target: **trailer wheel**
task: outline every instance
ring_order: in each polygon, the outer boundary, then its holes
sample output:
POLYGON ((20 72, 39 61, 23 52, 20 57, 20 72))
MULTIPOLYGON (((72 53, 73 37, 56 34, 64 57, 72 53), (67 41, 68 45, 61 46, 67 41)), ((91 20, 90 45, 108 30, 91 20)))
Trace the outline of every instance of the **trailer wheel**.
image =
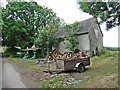
POLYGON ((80 64, 77 69, 78 72, 81 73, 85 71, 85 67, 84 64, 80 64))

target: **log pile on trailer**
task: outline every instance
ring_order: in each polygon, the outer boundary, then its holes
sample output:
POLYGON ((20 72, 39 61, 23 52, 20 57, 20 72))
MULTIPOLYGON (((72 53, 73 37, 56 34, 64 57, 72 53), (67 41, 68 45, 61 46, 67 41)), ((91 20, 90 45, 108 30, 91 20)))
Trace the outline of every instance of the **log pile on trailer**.
POLYGON ((48 60, 51 61, 62 60, 67 59, 68 60, 74 58, 78 58, 79 57, 77 53, 69 52, 60 53, 58 50, 54 49, 53 51, 49 53, 48 60))
POLYGON ((85 68, 85 66, 89 66, 90 64, 90 58, 88 57, 84 54, 80 52, 76 53, 71 52, 67 52, 63 53, 63 54, 58 51, 59 50, 54 49, 53 51, 49 53, 48 62, 48 70, 43 72, 56 73, 60 73, 64 71, 77 70, 79 72, 84 72, 85 68), (55 61, 56 65, 56 70, 50 69, 50 65, 52 61, 55 61))

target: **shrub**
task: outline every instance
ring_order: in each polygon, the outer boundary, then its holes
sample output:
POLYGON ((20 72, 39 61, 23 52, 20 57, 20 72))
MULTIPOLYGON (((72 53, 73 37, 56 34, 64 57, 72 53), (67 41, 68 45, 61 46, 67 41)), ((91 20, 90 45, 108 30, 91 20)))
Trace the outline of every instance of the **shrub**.
POLYGON ((4 48, 3 49, 5 54, 8 56, 12 55, 13 56, 17 54, 15 53, 19 51, 19 49, 17 48, 6 47, 4 48))
POLYGON ((104 48, 100 51, 100 55, 102 55, 106 57, 115 56, 117 53, 107 49, 108 48, 104 48))

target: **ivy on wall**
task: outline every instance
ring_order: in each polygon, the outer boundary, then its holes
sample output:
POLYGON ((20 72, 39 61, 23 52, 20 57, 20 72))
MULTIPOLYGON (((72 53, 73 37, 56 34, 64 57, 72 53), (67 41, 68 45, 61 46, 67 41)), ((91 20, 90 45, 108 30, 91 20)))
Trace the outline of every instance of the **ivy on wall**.
POLYGON ((70 36, 65 39, 67 40, 71 43, 69 44, 68 44, 66 48, 72 51, 75 51, 77 48, 77 46, 79 43, 76 36, 74 35, 75 36, 70 36))
POLYGON ((66 49, 69 49, 71 51, 75 51, 76 50, 79 43, 77 37, 78 33, 79 34, 78 30, 82 28, 82 26, 80 22, 76 22, 75 23, 68 25, 66 25, 65 24, 64 29, 68 34, 69 32, 69 36, 65 37, 64 35, 58 37, 57 40, 58 43, 64 41, 65 40, 67 40, 71 43, 66 46, 66 49))

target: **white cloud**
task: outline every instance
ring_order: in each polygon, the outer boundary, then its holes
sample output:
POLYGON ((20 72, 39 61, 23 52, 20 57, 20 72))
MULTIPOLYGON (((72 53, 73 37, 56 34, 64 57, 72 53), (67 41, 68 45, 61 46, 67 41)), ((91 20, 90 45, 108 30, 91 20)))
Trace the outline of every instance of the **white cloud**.
POLYGON ((44 5, 50 8, 52 8, 53 11, 57 13, 57 14, 60 18, 65 19, 63 20, 67 23, 72 23, 76 21, 79 21, 84 20, 91 17, 89 14, 82 13, 78 8, 77 2, 74 0, 34 0, 40 5, 44 5))
POLYGON ((109 47, 118 47, 118 27, 115 27, 111 29, 108 31, 105 30, 105 24, 102 24, 101 27, 104 37, 103 38, 103 45, 109 47))
POLYGON ((2 7, 5 7, 7 3, 6 0, 0 0, 0 3, 2 7))

